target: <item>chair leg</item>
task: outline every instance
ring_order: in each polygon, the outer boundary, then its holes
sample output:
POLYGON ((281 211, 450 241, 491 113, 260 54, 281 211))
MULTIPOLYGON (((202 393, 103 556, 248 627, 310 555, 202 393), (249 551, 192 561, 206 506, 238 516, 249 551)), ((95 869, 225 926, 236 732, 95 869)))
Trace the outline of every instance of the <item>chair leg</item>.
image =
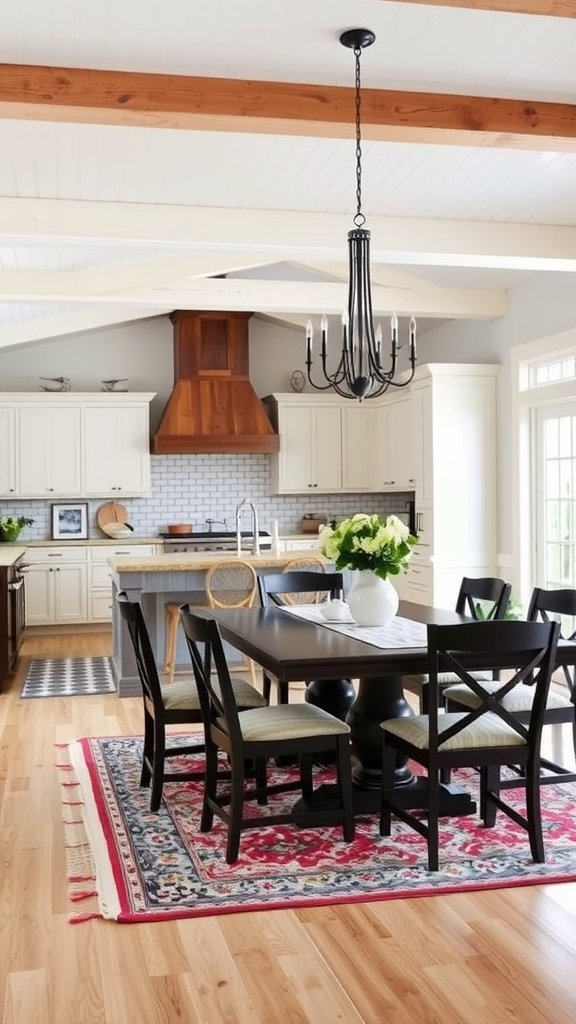
POLYGON ((382 781, 381 798, 380 827, 379 831, 381 836, 390 836, 391 832, 391 804, 393 804, 394 794, 394 773, 395 769, 396 753, 393 747, 387 744, 384 739, 382 750, 382 781))
POLYGON ((263 675, 263 696, 269 706, 270 703, 271 687, 271 680, 267 673, 264 670, 263 675))
POLYGON ((209 802, 210 800, 215 801, 217 792, 218 748, 208 739, 205 745, 205 766, 204 789, 203 806, 200 825, 200 832, 206 832, 210 831, 213 825, 214 813, 209 802))
POLYGON ((429 771, 428 799, 429 803, 428 810, 428 835, 427 839, 428 851, 428 871, 433 872, 438 871, 439 867, 439 780, 440 782, 439 772, 434 772, 431 776, 429 771))
POLYGON ((351 772, 351 754, 349 737, 345 735, 337 738, 337 773, 343 812, 343 838, 345 842, 353 842, 355 834, 355 824, 353 798, 353 790, 351 772))
POLYGON ((152 767, 152 778, 150 810, 155 813, 159 808, 162 796, 165 753, 165 733, 164 724, 156 719, 154 721, 154 753, 152 767))
MULTIPOLYGON (((255 762, 255 779, 256 787, 259 789, 265 790, 267 783, 267 762, 265 758, 258 758, 255 762)), ((265 792, 258 798, 257 803, 260 805, 267 805, 268 800, 267 793, 265 792)))
POLYGON ((238 859, 243 815, 245 775, 243 759, 234 759, 231 768, 229 820, 226 853, 226 863, 233 863, 238 859))
POLYGON ((144 731, 142 763, 140 782, 140 787, 147 787, 150 783, 151 773, 150 766, 153 762, 154 754, 154 722, 149 713, 145 709, 144 724, 144 731))
POLYGON ((526 781, 526 806, 530 847, 533 860, 537 863, 545 863, 545 855, 542 829, 541 808, 540 763, 538 758, 534 758, 527 768, 526 781))
POLYGON ((482 768, 480 772, 480 815, 485 827, 490 828, 495 826, 497 811, 497 806, 490 797, 490 792, 498 793, 500 788, 499 786, 501 770, 500 765, 493 765, 482 768))
POLYGON ((300 772, 301 788, 302 796, 305 800, 309 800, 312 796, 313 792, 313 767, 312 756, 309 754, 301 754, 299 757, 300 772))
POLYGON ((177 616, 167 610, 166 613, 166 641, 165 672, 169 682, 172 683, 174 679, 178 620, 177 616))

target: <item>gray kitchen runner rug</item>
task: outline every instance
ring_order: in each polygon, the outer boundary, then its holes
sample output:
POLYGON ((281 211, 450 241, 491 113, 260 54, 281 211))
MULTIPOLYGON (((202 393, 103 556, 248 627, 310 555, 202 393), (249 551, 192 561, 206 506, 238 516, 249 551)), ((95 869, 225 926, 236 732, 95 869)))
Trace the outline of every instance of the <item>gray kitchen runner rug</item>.
POLYGON ((85 658, 33 659, 30 664, 21 694, 22 698, 89 695, 111 693, 116 691, 109 657, 87 657, 85 658))

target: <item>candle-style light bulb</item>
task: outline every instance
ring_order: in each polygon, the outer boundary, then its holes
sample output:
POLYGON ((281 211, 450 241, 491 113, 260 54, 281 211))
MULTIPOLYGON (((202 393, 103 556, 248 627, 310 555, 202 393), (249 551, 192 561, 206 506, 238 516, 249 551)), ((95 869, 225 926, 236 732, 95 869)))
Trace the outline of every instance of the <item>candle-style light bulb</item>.
POLYGON ((328 319, 326 315, 323 315, 321 319, 321 351, 322 359, 325 360, 327 351, 328 321, 328 319))
POLYGON ((313 326, 311 320, 308 320, 306 326, 306 353, 307 363, 311 362, 312 355, 313 341, 313 326))
POLYGON ((380 366, 381 364, 381 358, 382 336, 382 328, 379 322, 375 331, 375 341, 376 357, 377 365, 380 366))
POLYGON ((417 357, 416 340, 416 321, 413 315, 409 322, 410 353, 411 362, 415 362, 417 357))
POLYGON ((393 358, 397 355, 398 351, 398 318, 395 312, 391 318, 391 332, 392 354, 393 358))

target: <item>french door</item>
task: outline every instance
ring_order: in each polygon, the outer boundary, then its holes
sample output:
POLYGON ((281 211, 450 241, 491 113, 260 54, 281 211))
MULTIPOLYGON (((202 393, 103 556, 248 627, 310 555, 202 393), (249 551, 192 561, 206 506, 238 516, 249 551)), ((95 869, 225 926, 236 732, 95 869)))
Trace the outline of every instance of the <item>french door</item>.
POLYGON ((536 481, 535 496, 537 585, 549 589, 576 588, 576 403, 537 408, 536 417, 536 481))

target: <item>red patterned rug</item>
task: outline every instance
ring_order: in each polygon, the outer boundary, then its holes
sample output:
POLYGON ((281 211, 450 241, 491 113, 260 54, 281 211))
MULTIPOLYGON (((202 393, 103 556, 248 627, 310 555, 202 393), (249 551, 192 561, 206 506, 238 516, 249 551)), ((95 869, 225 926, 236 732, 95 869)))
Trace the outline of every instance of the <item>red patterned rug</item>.
MULTIPOLYGON (((427 872, 425 841, 415 833, 394 821, 392 838, 380 838, 375 815, 358 819, 354 843, 343 843, 340 829, 302 829, 294 827, 269 827, 243 833, 238 863, 230 866, 224 861, 225 827, 217 820, 210 834, 198 832, 202 795, 201 783, 167 783, 159 813, 149 811, 149 790, 140 788, 141 737, 85 738, 59 751, 70 893, 77 911, 70 917, 74 922, 97 916, 124 922, 142 922, 227 913, 399 898, 520 885, 576 880, 576 785, 543 786, 542 795, 547 862, 540 866, 531 861, 526 833, 500 813, 495 829, 485 830, 474 816, 441 821, 440 872, 427 872)), ((475 772, 460 771, 453 780, 473 791, 477 788, 475 772)), ((332 780, 329 769, 318 770, 317 784, 332 780)), ((294 800, 294 794, 284 794, 269 806, 278 808, 278 801, 294 800)))

